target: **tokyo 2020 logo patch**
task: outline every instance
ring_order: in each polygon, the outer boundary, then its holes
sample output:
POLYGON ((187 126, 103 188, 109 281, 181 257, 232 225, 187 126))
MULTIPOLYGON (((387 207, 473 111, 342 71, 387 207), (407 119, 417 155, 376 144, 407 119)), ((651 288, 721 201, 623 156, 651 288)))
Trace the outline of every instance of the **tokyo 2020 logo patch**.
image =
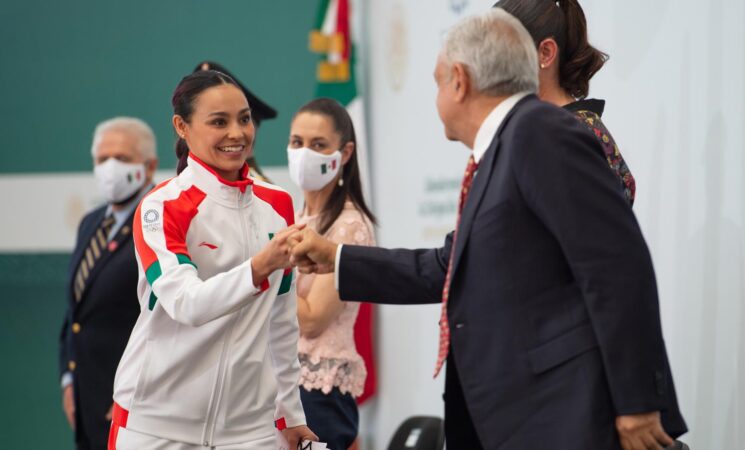
POLYGON ((150 209, 145 211, 143 215, 143 228, 145 231, 154 232, 160 230, 160 213, 154 209, 150 209))
POLYGON ((145 222, 145 223, 150 224, 157 222, 160 216, 158 212, 154 209, 150 209, 145 212, 143 218, 145 222))

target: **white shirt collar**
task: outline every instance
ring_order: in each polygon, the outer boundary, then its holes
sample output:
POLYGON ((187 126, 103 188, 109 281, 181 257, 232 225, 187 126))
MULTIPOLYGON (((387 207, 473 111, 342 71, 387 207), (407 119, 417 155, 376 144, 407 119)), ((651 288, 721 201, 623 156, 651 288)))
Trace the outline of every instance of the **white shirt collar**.
POLYGON ((139 204, 143 197, 155 186, 151 184, 146 187, 141 188, 141 189, 137 196, 128 202, 120 211, 114 211, 111 204, 108 204, 104 217, 112 216, 114 218, 114 222, 107 237, 109 241, 118 233, 119 229, 123 226, 139 204))
POLYGON ((488 149, 492 141, 495 134, 506 117, 516 104, 530 93, 526 91, 515 94, 504 100, 495 107, 481 124, 474 141, 473 154, 475 162, 478 163, 488 149))

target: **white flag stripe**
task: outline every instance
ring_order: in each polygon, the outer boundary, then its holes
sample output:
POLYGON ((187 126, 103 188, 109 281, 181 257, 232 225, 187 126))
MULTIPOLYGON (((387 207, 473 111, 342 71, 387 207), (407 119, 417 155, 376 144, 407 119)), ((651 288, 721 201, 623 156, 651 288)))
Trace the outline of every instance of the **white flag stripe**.
POLYGON ((325 16, 324 21, 322 25, 321 31, 323 34, 330 35, 336 31, 336 27, 338 6, 338 0, 331 0, 328 5, 325 16))

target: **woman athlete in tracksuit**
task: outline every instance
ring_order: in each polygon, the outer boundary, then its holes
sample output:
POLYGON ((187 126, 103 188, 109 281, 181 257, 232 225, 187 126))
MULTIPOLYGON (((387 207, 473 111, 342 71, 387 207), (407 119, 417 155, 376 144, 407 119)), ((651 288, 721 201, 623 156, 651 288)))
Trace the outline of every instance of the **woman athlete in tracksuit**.
POLYGON ((297 386, 299 375, 295 283, 281 244, 288 232, 276 235, 293 223, 293 210, 290 195, 274 186, 249 178, 243 149, 252 145, 254 131, 242 92, 223 74, 209 70, 186 77, 179 86, 190 82, 198 88, 186 92, 190 109, 180 115, 175 92, 174 102, 176 130, 188 144, 188 151, 179 155, 186 168, 176 177, 161 184, 144 198, 136 213, 133 229, 140 276, 138 286, 141 311, 115 377, 113 418, 109 449, 221 449, 278 449, 274 428, 282 429, 290 442, 316 438, 307 428, 297 386), (212 115, 223 117, 213 122, 212 115))

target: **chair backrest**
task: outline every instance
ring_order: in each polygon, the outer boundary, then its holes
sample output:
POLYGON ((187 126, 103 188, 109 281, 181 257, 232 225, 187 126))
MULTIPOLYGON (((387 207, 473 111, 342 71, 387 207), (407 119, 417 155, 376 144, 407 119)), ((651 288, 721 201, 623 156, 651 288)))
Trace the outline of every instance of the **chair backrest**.
POLYGON ((391 439, 389 444, 386 450, 442 450, 444 447, 444 426, 443 421, 440 417, 424 416, 414 416, 405 420, 398 428, 391 439))

